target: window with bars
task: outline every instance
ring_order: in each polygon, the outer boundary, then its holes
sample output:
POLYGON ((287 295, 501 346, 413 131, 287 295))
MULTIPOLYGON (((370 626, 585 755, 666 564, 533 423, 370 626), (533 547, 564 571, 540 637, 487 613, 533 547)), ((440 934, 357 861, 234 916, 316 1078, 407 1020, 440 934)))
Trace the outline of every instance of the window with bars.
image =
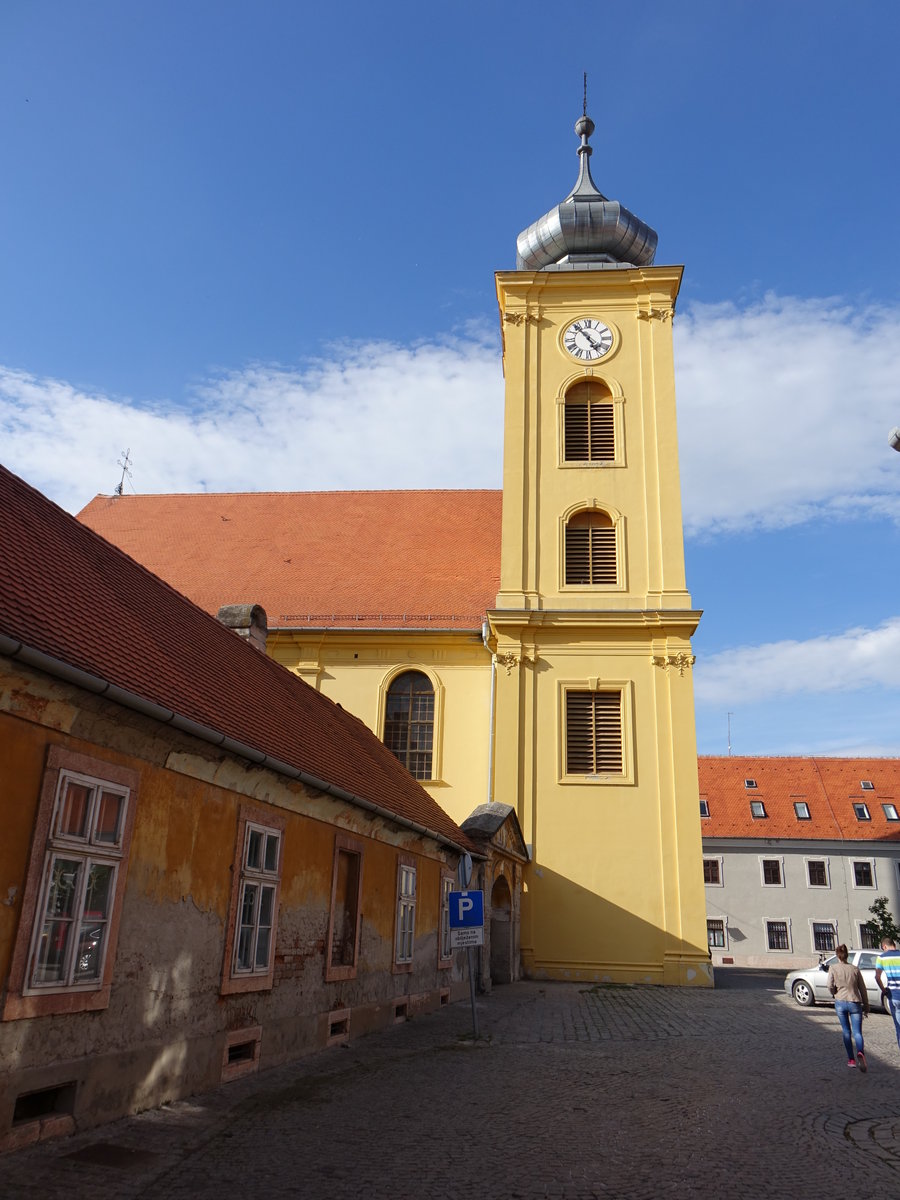
POLYGON ((615 460, 615 411, 608 390, 601 384, 595 381, 583 381, 570 388, 566 394, 563 413, 564 425, 564 462, 611 462, 615 460))
POLYGON ((809 886, 814 887, 828 887, 828 879, 827 868, 825 860, 808 860, 807 865, 809 886))
POLYGON ((767 943, 769 950, 790 950, 790 945, 788 927, 788 922, 780 920, 766 921, 767 943))
POLYGON ((718 919, 707 919, 708 946, 712 948, 725 948, 725 931, 724 920, 718 919))
POLYGON ((432 779, 432 771, 435 701, 433 684, 422 672, 408 671, 394 679, 387 692, 385 714, 384 743, 417 780, 432 779))
POLYGON ((413 957, 415 928, 416 892, 416 866, 409 862, 401 859, 398 865, 398 884, 395 947, 395 962, 397 966, 411 969, 413 957))
POLYGON ((859 925, 859 944, 862 949, 871 949, 876 950, 880 949, 880 940, 876 931, 867 923, 860 922, 859 925))
POLYGON ((829 922, 812 922, 814 950, 821 952, 833 952, 837 944, 836 930, 834 924, 829 922))
POLYGON ((620 775, 624 773, 623 746, 622 694, 621 690, 609 691, 583 691, 567 690, 565 695, 566 713, 566 773, 572 775, 620 775))
POLYGON ((610 516, 606 512, 590 511, 577 513, 568 520, 565 530, 565 584, 575 586, 606 585, 616 585, 618 581, 616 529, 610 516))

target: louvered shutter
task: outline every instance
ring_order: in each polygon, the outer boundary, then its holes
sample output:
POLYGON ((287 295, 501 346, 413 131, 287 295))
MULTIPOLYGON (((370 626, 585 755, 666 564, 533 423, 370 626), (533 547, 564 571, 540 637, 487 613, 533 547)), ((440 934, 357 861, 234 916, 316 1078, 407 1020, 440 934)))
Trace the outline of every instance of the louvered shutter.
POLYGON ((566 395, 564 410, 564 461, 570 462, 593 461, 613 461, 615 457, 614 410, 607 390, 596 382, 584 381, 572 387, 566 395))
POLYGON ((570 585, 614 585, 618 582, 616 531, 606 513, 579 513, 569 520, 565 532, 565 584, 570 585))
POLYGON ((597 692, 567 691, 566 696, 566 774, 623 774, 622 728, 622 699, 620 691, 601 691, 597 692))

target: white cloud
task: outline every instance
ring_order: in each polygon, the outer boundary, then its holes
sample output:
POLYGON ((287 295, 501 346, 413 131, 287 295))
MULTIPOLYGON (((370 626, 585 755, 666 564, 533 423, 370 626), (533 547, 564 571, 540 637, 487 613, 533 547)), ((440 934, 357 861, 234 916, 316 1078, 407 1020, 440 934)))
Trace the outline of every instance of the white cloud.
POLYGON ((838 635, 817 637, 804 641, 789 640, 727 650, 698 660, 695 670, 695 693, 698 705, 728 707, 751 705, 769 698, 856 691, 864 689, 896 689, 900 656, 900 620, 898 616, 873 629, 853 628, 838 635))
MULTIPOLYGON (((501 481, 503 382, 495 332, 471 327, 457 335, 409 346, 381 343, 329 346, 327 355, 296 367, 257 363, 210 379, 183 402, 141 406, 124 399, 88 394, 63 382, 0 368, 0 442, 4 463, 68 508, 78 509, 96 492, 110 492, 118 479, 116 460, 130 447, 137 491, 256 490, 410 487, 498 487, 501 481)), ((900 460, 887 445, 887 432, 900 421, 900 309, 853 309, 835 300, 803 301, 770 296, 751 307, 695 307, 679 315, 675 325, 682 482, 686 531, 698 536, 748 528, 775 528, 824 516, 900 515, 900 460)))
POLYGON ((789 526, 814 518, 884 515, 900 518, 900 461, 887 444, 889 429, 900 422, 900 309, 852 308, 839 300, 801 300, 769 296, 753 307, 695 306, 676 320, 676 356, 683 497, 686 531, 692 533, 789 526))
POLYGON ((67 384, 0 368, 0 439, 4 464, 67 508, 76 511, 98 492, 111 492, 121 474, 115 465, 123 450, 130 447, 135 489, 140 492, 367 489, 395 487, 498 487, 501 481, 502 381, 497 340, 470 330, 466 335, 405 347, 384 343, 332 347, 332 355, 296 369, 261 363, 208 380, 191 398, 190 408, 161 404, 150 408, 79 391, 67 384))

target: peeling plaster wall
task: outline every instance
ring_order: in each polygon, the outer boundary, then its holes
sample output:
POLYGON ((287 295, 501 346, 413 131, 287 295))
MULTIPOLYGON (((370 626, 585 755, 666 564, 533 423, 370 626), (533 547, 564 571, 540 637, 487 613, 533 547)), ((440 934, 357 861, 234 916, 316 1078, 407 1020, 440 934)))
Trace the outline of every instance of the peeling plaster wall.
POLYGON ((53 744, 137 771, 140 780, 109 1004, 104 1010, 0 1021, 0 1146, 22 1144, 8 1133, 17 1096, 75 1082, 74 1122, 82 1128, 196 1092, 221 1081, 227 1034, 260 1027, 259 1066, 272 1066, 326 1045, 332 1011, 350 1009, 350 1036, 394 1022, 397 1003, 408 999, 410 1012, 439 1006, 442 989, 459 996, 466 992, 461 955, 450 970, 437 970, 441 867, 454 869, 456 857, 433 841, 328 796, 226 755, 177 731, 30 670, 0 661, 0 791, 6 836, 0 843, 0 1003, 7 990, 48 746, 53 744), (240 807, 249 803, 284 819, 283 861, 273 985, 269 990, 220 995, 240 807), (339 829, 365 841, 359 966, 356 979, 325 983, 324 972, 335 836, 339 829), (392 971, 398 853, 416 856, 419 882, 413 971, 392 971))

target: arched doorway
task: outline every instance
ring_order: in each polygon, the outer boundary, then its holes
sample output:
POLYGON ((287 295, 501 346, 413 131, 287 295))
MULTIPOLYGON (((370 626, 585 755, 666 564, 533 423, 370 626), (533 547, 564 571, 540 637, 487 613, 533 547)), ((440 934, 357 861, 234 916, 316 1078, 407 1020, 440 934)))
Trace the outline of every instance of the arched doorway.
POLYGON ((503 984, 512 982, 512 899, 509 885, 504 875, 500 874, 495 881, 491 893, 490 944, 490 972, 492 984, 503 984))

